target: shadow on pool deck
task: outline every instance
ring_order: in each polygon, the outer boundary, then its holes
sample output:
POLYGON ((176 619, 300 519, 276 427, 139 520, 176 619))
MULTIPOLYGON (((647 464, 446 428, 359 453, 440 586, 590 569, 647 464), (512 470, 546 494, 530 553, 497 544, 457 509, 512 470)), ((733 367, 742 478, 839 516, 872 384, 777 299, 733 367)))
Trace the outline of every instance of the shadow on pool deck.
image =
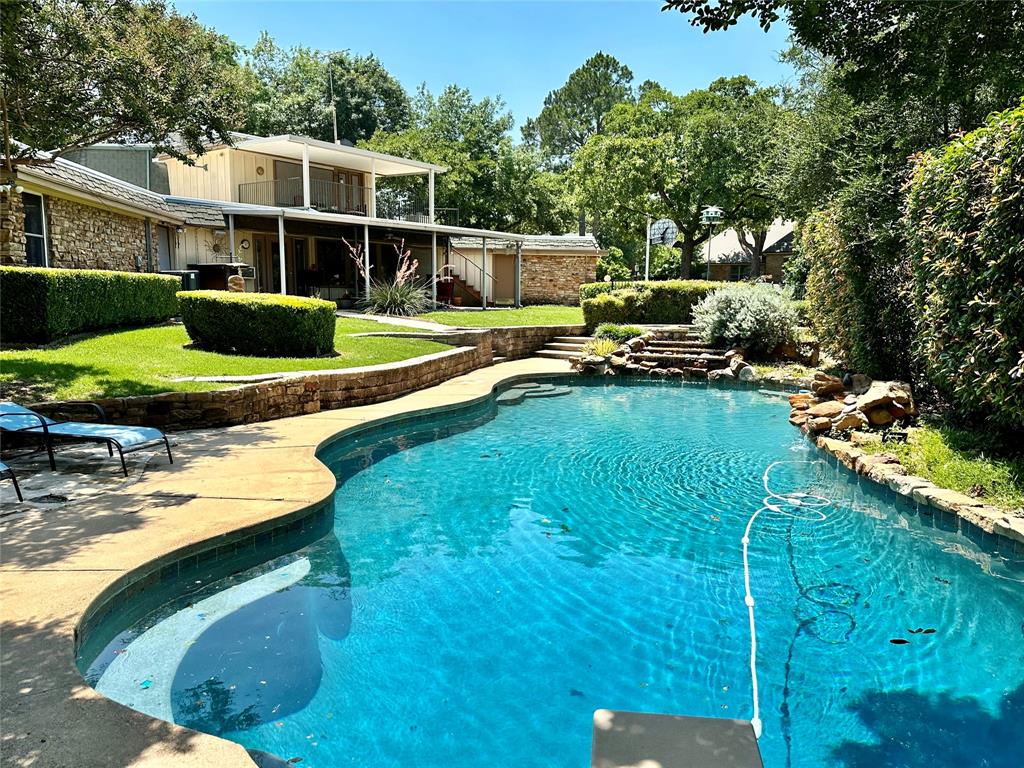
POLYGON ((988 768, 1019 768, 1022 764, 1021 750, 1024 745, 1024 685, 1003 696, 999 713, 994 715, 971 698, 956 698, 944 693, 929 697, 912 691, 872 691, 859 698, 851 708, 866 728, 873 732, 876 743, 846 741, 835 747, 832 753, 836 765, 845 768, 878 768, 882 766, 898 766, 902 768, 931 768, 936 765, 981 766, 988 768), (979 755, 975 746, 980 742, 1000 746, 999 753, 979 755))

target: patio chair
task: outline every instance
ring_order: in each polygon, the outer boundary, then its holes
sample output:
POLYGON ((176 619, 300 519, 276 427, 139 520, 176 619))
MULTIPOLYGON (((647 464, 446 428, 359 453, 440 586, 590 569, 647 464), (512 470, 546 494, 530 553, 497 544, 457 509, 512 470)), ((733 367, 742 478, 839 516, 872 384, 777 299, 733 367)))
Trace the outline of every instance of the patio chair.
POLYGON ((0 432, 38 436, 46 449, 51 469, 56 469, 54 454, 54 442, 57 437, 105 444, 110 456, 117 448, 124 476, 128 475, 124 454, 153 447, 163 443, 170 463, 174 463, 168 439, 163 432, 155 428, 106 424, 106 412, 96 403, 78 403, 93 408, 98 414, 102 422, 55 421, 10 401, 0 402, 0 432))
POLYGON ((25 501, 24 499, 16 476, 13 470, 7 465, 4 462, 0 461, 0 478, 9 478, 12 482, 19 502, 25 501))

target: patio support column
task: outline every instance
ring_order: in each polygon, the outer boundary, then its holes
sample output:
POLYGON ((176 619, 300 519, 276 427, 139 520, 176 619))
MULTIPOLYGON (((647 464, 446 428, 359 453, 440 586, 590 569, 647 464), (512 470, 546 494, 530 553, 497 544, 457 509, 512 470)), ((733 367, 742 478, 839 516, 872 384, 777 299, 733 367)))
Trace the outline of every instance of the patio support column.
POLYGON ((228 214, 229 253, 232 264, 236 261, 235 238, 234 219, 234 214, 228 214))
POLYGON ((481 280, 480 291, 483 310, 487 308, 487 272, 486 268, 487 262, 487 240, 484 236, 482 239, 481 266, 481 280))
POLYGON ((283 212, 278 218, 279 254, 280 288, 280 294, 284 295, 287 294, 286 273, 285 239, 284 218, 283 212))
POLYGON ((435 174, 433 169, 428 170, 428 217, 431 224, 435 223, 435 174))
POLYGON ((431 271, 432 275, 431 284, 431 299, 436 305, 437 299, 437 286, 438 274, 437 251, 437 232, 431 232, 431 271))
POLYGON ((375 159, 371 157, 370 166, 370 180, 369 191, 368 210, 369 217, 376 218, 376 176, 375 159))
POLYGON ((303 142, 302 161, 303 207, 309 209, 311 204, 310 183, 309 152, 309 144, 303 142))
POLYGON ((365 286, 366 296, 368 296, 370 288, 370 270, 371 266, 370 261, 370 247, 369 228, 368 224, 364 224, 364 258, 365 280, 365 286))
POLYGON ((521 283, 522 261, 522 242, 516 241, 515 261, 514 292, 514 304, 517 308, 522 306, 521 301, 521 283))

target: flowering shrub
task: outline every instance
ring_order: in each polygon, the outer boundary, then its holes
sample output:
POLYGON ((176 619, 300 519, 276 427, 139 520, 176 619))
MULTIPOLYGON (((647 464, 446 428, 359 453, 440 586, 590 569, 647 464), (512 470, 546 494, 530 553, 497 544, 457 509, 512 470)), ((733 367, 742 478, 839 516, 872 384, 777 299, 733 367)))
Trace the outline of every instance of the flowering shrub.
POLYGON ((769 285, 744 285, 740 284, 719 289, 711 293, 693 308, 693 322, 695 329, 705 342, 725 346, 740 346, 755 355, 766 355, 782 344, 795 342, 797 336, 798 317, 792 301, 785 295, 769 285))

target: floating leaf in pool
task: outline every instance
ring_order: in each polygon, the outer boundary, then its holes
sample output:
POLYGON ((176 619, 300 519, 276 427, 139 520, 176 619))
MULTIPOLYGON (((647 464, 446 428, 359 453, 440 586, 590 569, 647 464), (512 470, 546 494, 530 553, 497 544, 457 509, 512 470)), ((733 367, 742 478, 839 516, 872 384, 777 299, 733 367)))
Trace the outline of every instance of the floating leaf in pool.
POLYGON ((150 688, 153 684, 151 680, 148 679, 144 680, 140 683, 140 688, 142 689, 146 689, 150 688))
POLYGON ((572 688, 574 689, 570 689, 570 696, 575 697, 584 697, 584 693, 582 691, 572 688))
POLYGON ((907 629, 908 633, 913 634, 918 634, 924 632, 924 628, 919 627, 915 629, 907 629))
POLYGON ((572 530, 570 526, 565 523, 561 523, 560 528, 563 533, 568 533, 572 530))
POLYGON ((485 454, 480 454, 480 458, 482 459, 486 459, 491 458, 490 454, 485 454))
POLYGON ((934 578, 936 582, 946 585, 950 585, 950 580, 935 576, 934 578))
POLYGON ((923 634, 933 634, 937 631, 936 630, 935 628, 927 628, 923 630, 923 634))
POLYGON ((888 641, 892 644, 897 645, 904 645, 909 643, 909 641, 905 639, 901 638, 895 638, 888 641))

